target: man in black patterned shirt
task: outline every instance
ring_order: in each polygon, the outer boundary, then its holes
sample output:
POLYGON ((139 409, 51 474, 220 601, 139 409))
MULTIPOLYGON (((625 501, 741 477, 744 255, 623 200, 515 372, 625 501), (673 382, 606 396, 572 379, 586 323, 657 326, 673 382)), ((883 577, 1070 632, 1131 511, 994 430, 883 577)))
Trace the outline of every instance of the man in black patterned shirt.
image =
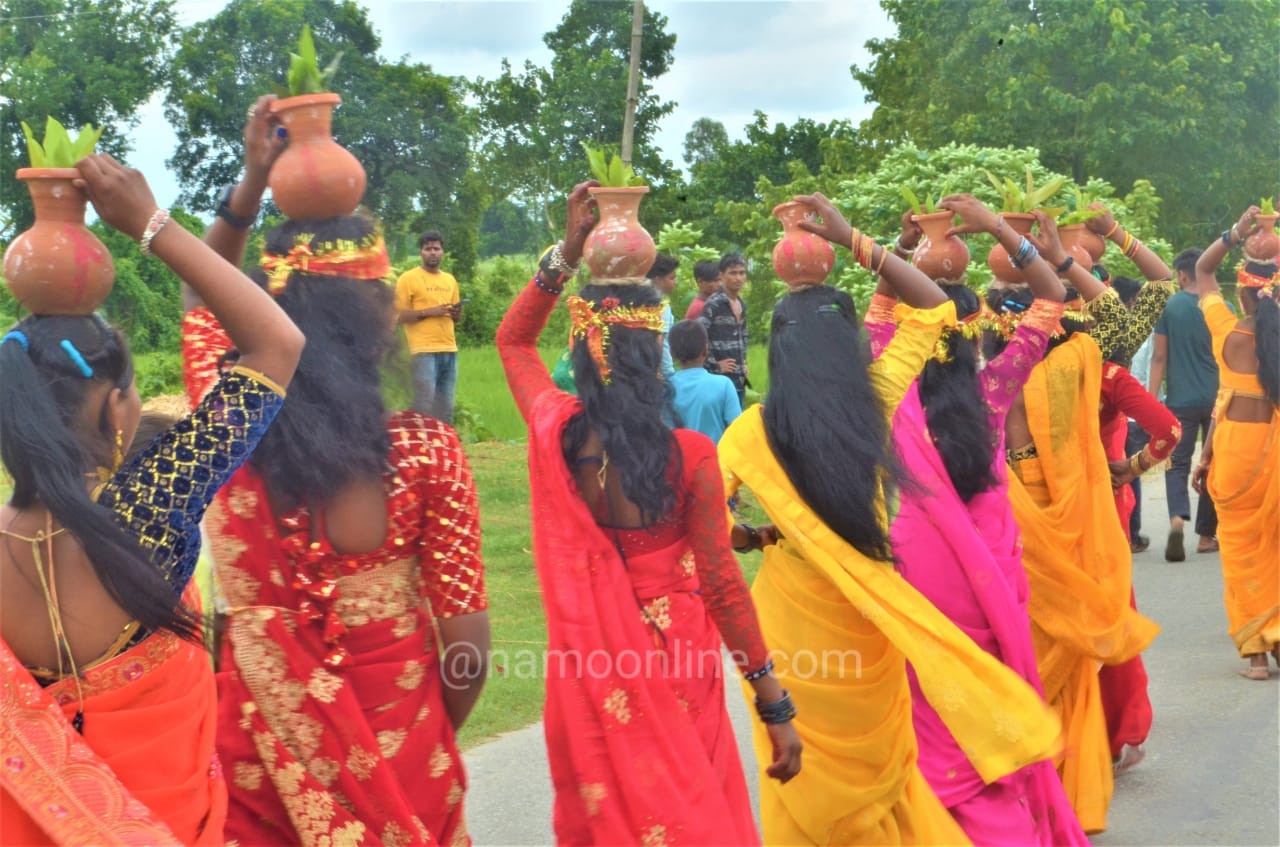
POLYGON ((748 336, 746 322, 746 306, 740 295, 747 278, 746 260, 739 254, 731 253, 723 257, 720 264, 722 290, 708 297, 699 319, 706 329, 708 337, 708 354, 704 365, 709 371, 727 376, 733 383, 741 406, 744 400, 748 374, 746 361, 748 336))

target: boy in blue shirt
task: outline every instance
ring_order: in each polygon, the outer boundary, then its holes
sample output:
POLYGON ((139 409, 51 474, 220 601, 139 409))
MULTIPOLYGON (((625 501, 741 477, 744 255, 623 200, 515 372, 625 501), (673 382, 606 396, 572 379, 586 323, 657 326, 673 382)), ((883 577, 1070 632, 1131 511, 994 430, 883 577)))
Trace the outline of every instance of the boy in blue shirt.
POLYGON ((708 351, 708 336, 702 322, 695 320, 683 320, 673 325, 668 336, 671 354, 679 367, 671 381, 675 393, 674 406, 684 427, 701 432, 717 443, 727 427, 742 411, 734 384, 728 377, 706 371, 704 364, 708 351))

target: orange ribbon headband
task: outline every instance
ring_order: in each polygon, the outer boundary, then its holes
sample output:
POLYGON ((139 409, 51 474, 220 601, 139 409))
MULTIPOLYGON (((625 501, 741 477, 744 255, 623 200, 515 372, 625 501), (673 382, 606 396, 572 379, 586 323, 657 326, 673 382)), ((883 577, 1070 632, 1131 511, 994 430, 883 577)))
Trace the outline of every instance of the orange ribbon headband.
POLYGON ((367 280, 382 280, 390 271, 390 264, 383 236, 377 235, 361 242, 340 239, 313 247, 309 243, 314 236, 300 235, 294 247, 284 255, 264 253, 260 263, 268 277, 268 290, 274 297, 285 291, 290 275, 296 272, 310 275, 340 277, 367 280))
POLYGON ((621 326, 661 333, 664 329, 661 305, 647 306, 622 306, 617 298, 609 297, 602 299, 600 311, 596 311, 591 302, 575 295, 569 297, 567 301, 571 319, 570 344, 576 339, 583 339, 605 385, 610 385, 611 373, 608 363, 608 349, 611 326, 621 326))

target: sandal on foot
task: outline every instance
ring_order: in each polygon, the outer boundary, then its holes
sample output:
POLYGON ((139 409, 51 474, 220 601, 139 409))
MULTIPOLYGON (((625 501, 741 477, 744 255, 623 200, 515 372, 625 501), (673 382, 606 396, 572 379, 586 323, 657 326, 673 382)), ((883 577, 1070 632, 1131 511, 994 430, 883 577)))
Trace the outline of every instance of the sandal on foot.
POLYGON ((1165 560, 1171 562, 1180 562, 1185 561, 1185 550, 1182 530, 1171 530, 1168 535, 1165 553, 1165 560))
POLYGON ((1216 538, 1207 545, 1202 544, 1197 546, 1197 553, 1201 554, 1217 552, 1219 551, 1219 544, 1216 538))

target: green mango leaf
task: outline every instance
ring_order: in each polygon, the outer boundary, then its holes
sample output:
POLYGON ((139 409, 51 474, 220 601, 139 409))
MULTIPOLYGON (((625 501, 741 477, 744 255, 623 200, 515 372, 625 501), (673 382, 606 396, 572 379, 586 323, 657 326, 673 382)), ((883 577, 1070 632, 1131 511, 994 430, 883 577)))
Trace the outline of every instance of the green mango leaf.
POLYGON ((583 141, 582 146, 587 156, 590 171, 594 179, 595 179, 603 185, 607 182, 608 176, 608 172, 603 149, 591 146, 583 141))
POLYGON ((26 138, 29 157, 31 167, 36 168, 47 167, 45 154, 43 148, 36 140, 33 132, 28 124, 22 120, 21 126, 26 138))
POLYGON ((326 85, 330 82, 336 73, 343 55, 343 51, 339 51, 332 60, 320 73, 321 82, 326 85))
POLYGON ((65 168, 74 166, 75 161, 72 157, 71 142, 64 126, 51 116, 47 118, 44 148, 48 167, 65 168))
POLYGON ((1274 198, 1270 197, 1261 198, 1260 207, 1260 213, 1268 215, 1275 214, 1274 198))
POLYGON ((303 61, 310 66, 317 66, 317 56, 311 31, 309 24, 304 24, 299 39, 299 53, 303 61))
POLYGON ((605 184, 612 186, 618 186, 624 184, 623 163, 621 157, 613 157, 610 162, 608 170, 609 181, 605 184))
POLYGON ((1058 177, 1038 189, 1029 188, 1025 201, 1028 211, 1038 208, 1046 201, 1057 193, 1065 183, 1065 178, 1058 177))
POLYGON ((902 189, 902 193, 909 205, 916 215, 924 214, 923 207, 914 192, 908 187, 904 186, 902 189))
POLYGON ((87 123, 81 130, 72 146, 73 161, 78 162, 92 153, 102 133, 104 128, 95 129, 87 123))

